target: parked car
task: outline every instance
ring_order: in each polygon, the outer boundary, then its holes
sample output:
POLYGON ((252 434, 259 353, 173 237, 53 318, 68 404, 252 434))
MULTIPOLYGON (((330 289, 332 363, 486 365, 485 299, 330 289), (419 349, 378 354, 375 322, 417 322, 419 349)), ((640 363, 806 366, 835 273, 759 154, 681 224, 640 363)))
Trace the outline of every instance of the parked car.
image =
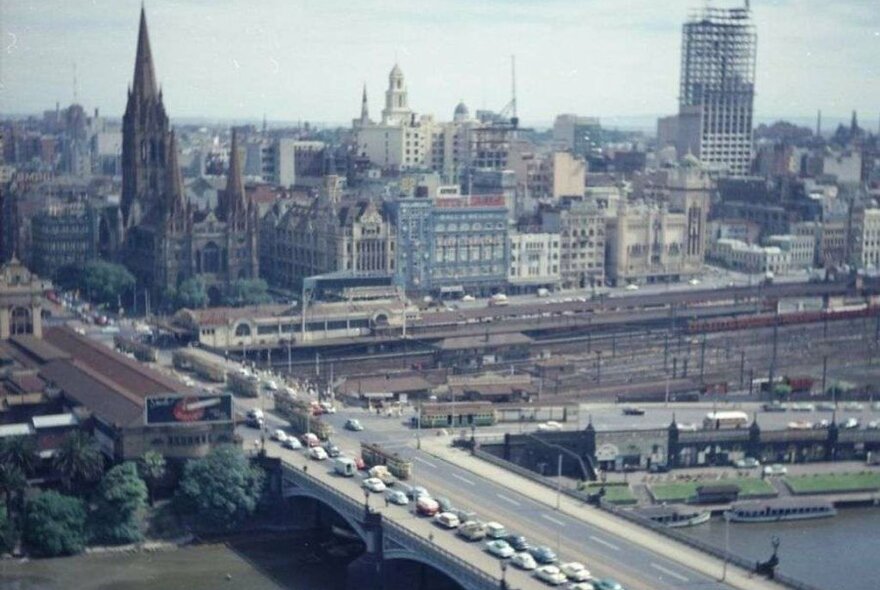
POLYGON ((869 429, 873 430, 880 429, 880 421, 876 420, 872 420, 867 423, 866 428, 869 429))
POLYGON ((836 409, 834 404, 830 402, 819 402, 815 404, 816 411, 833 411, 836 409))
POLYGON ((734 466, 740 469, 749 469, 753 468, 760 467, 760 461, 754 458, 750 457, 746 457, 735 461, 734 466))
POLYGON ((544 565, 536 569, 535 572, 536 577, 542 581, 550 585, 557 586, 565 583, 567 580, 566 576, 555 566, 551 565, 544 565))
POLYGON ((826 419, 821 419, 813 424, 813 428, 816 429, 820 429, 829 428, 830 426, 830 420, 826 419))
POLYGON ((559 568, 562 573, 570 580, 577 582, 582 582, 590 580, 592 577, 590 572, 582 563, 576 562, 568 562, 560 565, 559 568))
POLYGON ((461 523, 457 516, 453 513, 449 512, 439 512, 434 518, 435 523, 444 528, 450 529, 454 529, 459 527, 461 523))
POLYGON ((785 412, 787 408, 777 401, 768 403, 764 403, 762 407, 765 412, 785 412))
POLYGON ((287 440, 288 436, 284 430, 280 429, 277 429, 272 432, 271 439, 282 443, 287 440))
POLYGON ((416 509, 419 515, 432 517, 439 512, 439 504, 429 496, 420 496, 416 502, 416 509))
POLYGON ((559 422, 553 421, 548 421, 538 425, 538 430, 543 432, 548 431, 559 431, 564 430, 562 426, 559 422))
POLYGON ((505 559, 512 557, 516 551, 503 539, 496 539, 486 543, 485 546, 487 551, 493 555, 500 558, 505 559))
POLYGON ((639 407, 631 406, 627 406, 622 409, 624 415, 633 416, 642 416, 646 413, 644 409, 639 407))
POLYGON ((548 546, 537 546, 529 549, 529 553, 534 557, 536 561, 542 564, 554 564, 558 559, 555 553, 548 546))
POLYGON ((283 441, 282 446, 285 448, 292 450, 297 450, 302 449, 302 444, 297 438, 293 436, 289 436, 283 441))
POLYGON ((363 480, 362 487, 372 492, 376 493, 380 493, 386 491, 386 487, 384 483, 378 478, 368 478, 363 480))
POLYGON ((814 404, 810 403, 796 403, 791 405, 791 410, 797 412, 811 412, 815 410, 814 404))
POLYGON ((605 579, 596 580, 592 582, 594 590, 624 590, 624 587, 619 583, 612 579, 608 578, 603 578, 605 579))
POLYGON ((864 405, 858 402, 848 402, 843 405, 843 409, 847 411, 859 411, 859 412, 864 410, 864 405))
POLYGON ((766 476, 781 476, 787 474, 787 468, 783 465, 779 464, 765 465, 763 469, 763 474, 766 476))
POLYGON ((860 424, 858 419, 852 417, 847 419, 842 423, 841 428, 846 429, 858 429, 860 424))
POLYGON ((389 503, 403 506, 407 505, 409 501, 405 493, 399 490, 387 490, 385 497, 389 503))
POLYGON ((534 570, 537 566, 537 564, 533 557, 527 552, 523 551, 524 552, 515 553, 511 558, 511 564, 524 570, 534 570))
POLYGON ((639 290, 639 286, 634 283, 630 283, 626 285, 625 290, 632 291, 639 290))
POLYGON ((509 544, 517 551, 523 552, 528 550, 530 546, 526 538, 522 535, 509 535, 506 539, 509 544))
POLYGON ((363 431, 364 428, 358 419, 348 419, 345 423, 344 427, 348 430, 353 431, 363 431))
POLYGON ((328 456, 325 450, 322 447, 317 446, 309 448, 308 454, 309 458, 314 460, 321 461, 328 459, 328 456))

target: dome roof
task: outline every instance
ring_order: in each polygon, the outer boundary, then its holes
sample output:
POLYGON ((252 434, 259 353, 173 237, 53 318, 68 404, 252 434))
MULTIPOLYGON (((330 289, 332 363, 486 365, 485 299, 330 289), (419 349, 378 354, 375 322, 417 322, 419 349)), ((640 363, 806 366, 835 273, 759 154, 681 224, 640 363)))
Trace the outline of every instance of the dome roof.
POLYGON ((469 114, 469 110, 465 103, 463 101, 459 102, 454 111, 455 115, 463 115, 467 116, 469 114))

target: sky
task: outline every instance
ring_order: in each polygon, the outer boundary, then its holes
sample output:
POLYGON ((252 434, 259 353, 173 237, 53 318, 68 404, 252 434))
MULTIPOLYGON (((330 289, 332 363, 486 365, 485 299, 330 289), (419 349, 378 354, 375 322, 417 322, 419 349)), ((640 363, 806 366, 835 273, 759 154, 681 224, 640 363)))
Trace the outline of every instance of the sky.
MULTIPOLYGON (((367 84, 372 118, 379 118, 390 69, 397 60, 405 75, 411 109, 447 121, 460 99, 472 108, 502 109, 511 98, 510 55, 516 56, 518 114, 525 124, 547 124, 560 112, 603 117, 652 117, 676 112, 682 24, 691 10, 705 5, 703 0, 145 0, 153 56, 171 120, 198 117, 232 120, 308 121, 342 125, 359 115, 362 84, 367 84)), ((33 113, 73 102, 75 69, 78 103, 109 116, 121 116, 133 70, 140 0, 0 0, 0 113, 33 113)), ((751 0, 758 37, 755 117, 814 117, 818 108, 829 119, 860 111, 860 119, 875 129, 880 115, 880 7, 877 0, 751 0)), ((714 0, 709 4, 719 7, 742 5, 730 0, 714 0)))

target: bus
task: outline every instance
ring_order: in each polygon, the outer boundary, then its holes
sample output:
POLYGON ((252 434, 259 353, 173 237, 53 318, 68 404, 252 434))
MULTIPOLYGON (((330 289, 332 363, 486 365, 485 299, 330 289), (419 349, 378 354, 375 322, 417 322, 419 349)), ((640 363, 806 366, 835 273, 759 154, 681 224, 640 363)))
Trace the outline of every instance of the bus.
POLYGON ((234 393, 246 397, 258 397, 260 392, 261 382, 259 378, 255 375, 246 371, 237 370, 227 372, 227 382, 229 389, 234 393))
POLYGON ((201 378, 205 380, 220 383, 226 382, 226 371, 224 367, 224 362, 212 354, 197 348, 189 347, 175 350, 172 354, 172 361, 175 368, 182 370, 191 371, 197 374, 201 378))
POLYGON ((739 411, 718 411, 708 413, 704 419, 703 426, 704 430, 715 430, 736 429, 746 427, 749 421, 748 416, 745 412, 739 411))
MULTIPOLYGON (((484 401, 466 402, 449 403, 443 402, 422 404, 420 409, 421 427, 428 428, 434 428, 480 426, 490 426, 496 424, 497 418, 495 410, 491 402, 484 401)), ((419 418, 412 417, 412 427, 418 427, 419 418)))

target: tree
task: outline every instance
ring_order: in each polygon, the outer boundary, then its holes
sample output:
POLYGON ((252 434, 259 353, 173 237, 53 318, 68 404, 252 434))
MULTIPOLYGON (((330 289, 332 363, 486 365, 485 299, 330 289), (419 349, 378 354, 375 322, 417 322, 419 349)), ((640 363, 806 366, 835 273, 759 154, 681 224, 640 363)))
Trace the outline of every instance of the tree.
POLYGON ((792 392, 792 387, 787 384, 782 383, 776 384, 773 388, 773 392, 775 397, 780 400, 787 399, 792 392))
POLYGON ((61 476, 62 482, 66 490, 75 492, 81 490, 84 485, 95 481, 99 478, 103 470, 103 456, 94 441, 86 434, 78 431, 74 431, 67 435, 62 441, 57 450, 54 460, 54 466, 61 476))
POLYGON ((27 505, 23 539, 37 553, 48 557, 75 554, 83 550, 86 539, 86 512, 83 502, 77 498, 64 495, 54 491, 49 491, 41 493, 27 505))
POLYGON ((0 441, 0 463, 13 465, 19 468, 25 476, 31 476, 35 473, 40 460, 39 455, 37 451, 35 439, 31 436, 16 436, 0 441))
POLYGON ((102 478, 95 495, 95 509, 92 515, 92 528, 94 538, 102 543, 115 544, 133 543, 142 539, 139 524, 139 512, 144 507, 147 496, 147 487, 139 475, 136 464, 128 461, 111 468, 102 478))
POLYGON ((232 282, 225 300, 226 305, 238 306, 255 305, 271 302, 271 298, 268 293, 268 285, 264 279, 239 279, 232 282))
POLYGON ((224 445, 214 449, 204 458, 190 462, 185 466, 177 496, 180 507, 193 513, 207 526, 227 529, 233 528, 253 513, 261 497, 265 475, 262 469, 251 465, 240 448, 229 445, 224 445))
POLYGON ((122 265, 103 261, 95 260, 86 263, 83 267, 80 279, 80 289, 94 302, 114 306, 118 304, 122 297, 133 289, 136 283, 134 276, 122 265))
POLYGON ((176 302, 178 308, 184 307, 192 309, 202 308, 206 306, 208 302, 208 296, 205 284, 201 277, 196 276, 185 280, 178 286, 176 302))
POLYGON ((15 542, 15 529, 12 521, 5 508, 0 507, 0 551, 5 552, 9 552, 14 548, 15 542))
POLYGON ((166 461, 163 455, 155 451, 147 451, 141 458, 139 462, 139 471, 147 486, 148 494, 148 500, 151 507, 154 502, 155 485, 164 478, 166 473, 166 461))
POLYGON ((20 498, 27 486, 27 480, 25 474, 17 465, 3 461, 0 465, 0 491, 4 496, 6 511, 5 513, 10 517, 14 513, 13 500, 17 494, 20 498))

